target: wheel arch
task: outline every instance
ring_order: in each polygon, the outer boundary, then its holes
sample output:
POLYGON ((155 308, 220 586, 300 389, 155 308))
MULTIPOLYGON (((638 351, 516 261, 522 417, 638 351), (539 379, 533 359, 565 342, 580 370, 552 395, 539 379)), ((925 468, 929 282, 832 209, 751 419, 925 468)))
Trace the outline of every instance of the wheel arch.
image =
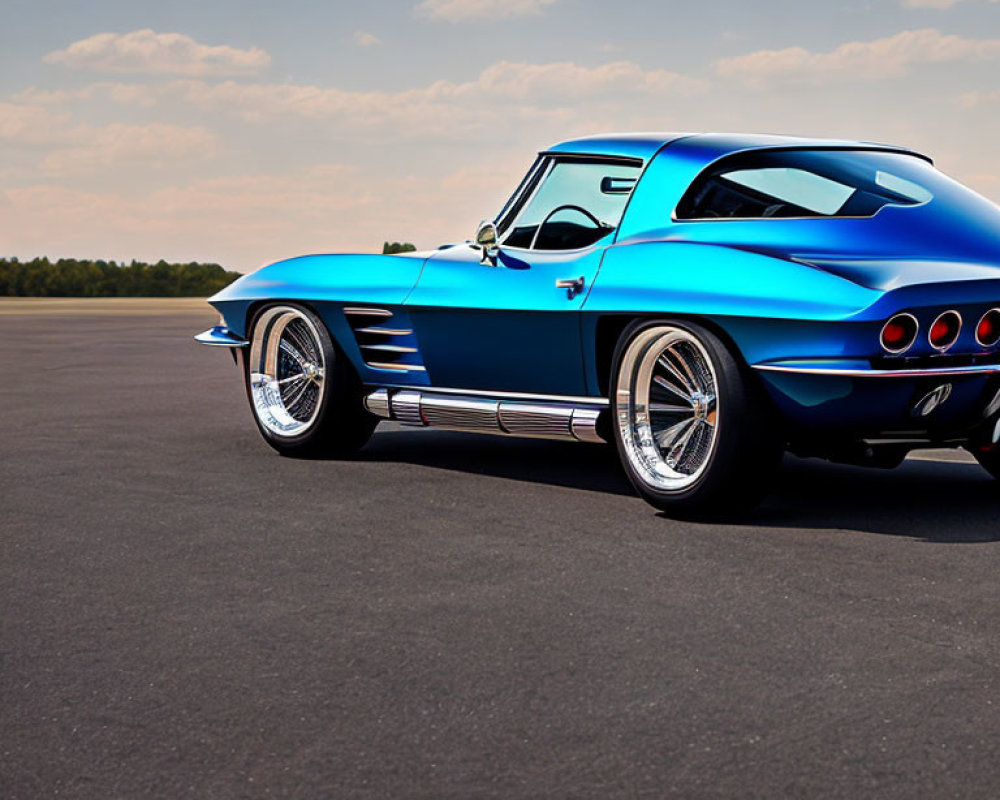
POLYGON ((245 309, 243 321, 247 338, 251 333, 251 325, 262 309, 270 306, 286 304, 306 309, 318 317, 325 327, 338 349, 347 356, 357 372, 361 360, 354 358, 358 348, 347 324, 343 321, 341 312, 342 304, 336 303, 317 302, 298 298, 280 297, 253 300, 245 309))
POLYGON ((628 327, 638 321, 676 321, 696 324, 710 331, 720 339, 747 373, 754 373, 748 367, 745 356, 733 337, 725 327, 709 317, 679 313, 656 312, 643 314, 613 314, 601 315, 595 323, 593 337, 594 368, 596 372, 596 384, 601 395, 608 396, 615 353, 622 336, 628 327))

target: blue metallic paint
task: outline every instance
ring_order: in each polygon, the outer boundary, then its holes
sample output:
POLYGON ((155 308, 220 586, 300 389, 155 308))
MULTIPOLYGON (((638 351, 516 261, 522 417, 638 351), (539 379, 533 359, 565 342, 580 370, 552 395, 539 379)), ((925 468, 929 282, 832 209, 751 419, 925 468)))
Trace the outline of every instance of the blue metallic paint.
POLYGON ((381 306, 399 306, 416 284, 427 253, 407 253, 393 256, 360 255, 309 255, 276 262, 242 277, 208 300, 223 314, 230 329, 241 334, 246 332, 246 312, 251 304, 264 300, 298 300, 311 303, 336 302, 344 304, 359 303, 381 306))
POLYGON ((442 386, 573 395, 585 394, 579 315, 589 288, 598 272, 604 248, 598 246, 579 251, 533 251, 510 248, 502 251, 496 266, 481 263, 480 251, 465 245, 434 253, 427 261, 419 283, 404 304, 415 320, 425 361, 434 384, 442 386), (555 287, 558 279, 583 277, 585 292, 569 298, 566 290, 555 287))
POLYGON ((194 337, 197 342, 204 345, 216 347, 238 348, 246 346, 249 343, 241 337, 235 334, 223 325, 218 325, 194 337))
MULTIPOLYGON (((671 213, 696 176, 717 160, 747 150, 796 147, 870 149, 907 155, 904 149, 858 143, 759 136, 655 134, 587 138, 559 144, 546 152, 639 159, 646 165, 615 234, 582 251, 502 250, 497 267, 480 263, 479 251, 464 244, 437 251, 389 256, 308 256, 275 263, 241 279, 210 299, 235 336, 244 336, 251 307, 264 301, 293 300, 314 306, 366 384, 457 387, 470 389, 598 396, 607 382, 597 340, 601 319, 664 316, 698 318, 729 338, 749 365, 868 365, 882 355, 877 336, 886 319, 900 311, 914 312, 924 330, 910 357, 932 359, 933 350, 923 337, 932 319, 944 309, 958 309, 967 323, 951 353, 973 356, 998 353, 977 346, 971 331, 982 312, 1000 304, 1000 208, 942 177, 933 201, 914 207, 886 206, 871 218, 677 221, 671 213), (426 373, 387 373, 366 366, 342 307, 357 304, 388 309, 413 327, 426 373), (584 277, 585 291, 572 298, 555 286, 556 279, 584 277)), ((805 373, 758 372, 779 410, 794 424, 819 428, 898 429, 913 424, 907 413, 916 395, 935 379, 923 377, 876 379, 805 373)), ((955 426, 974 421, 990 376, 977 374, 948 377, 956 389, 934 424, 955 426)))

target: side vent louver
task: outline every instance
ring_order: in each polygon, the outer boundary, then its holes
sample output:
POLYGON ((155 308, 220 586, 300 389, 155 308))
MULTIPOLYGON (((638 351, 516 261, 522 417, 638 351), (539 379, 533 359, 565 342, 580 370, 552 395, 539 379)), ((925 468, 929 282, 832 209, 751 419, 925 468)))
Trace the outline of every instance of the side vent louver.
POLYGON ((410 326, 396 321, 394 313, 385 309, 361 307, 346 307, 343 312, 353 331, 364 361, 367 366, 373 369, 397 372, 421 372, 425 371, 420 355, 415 335, 410 326))

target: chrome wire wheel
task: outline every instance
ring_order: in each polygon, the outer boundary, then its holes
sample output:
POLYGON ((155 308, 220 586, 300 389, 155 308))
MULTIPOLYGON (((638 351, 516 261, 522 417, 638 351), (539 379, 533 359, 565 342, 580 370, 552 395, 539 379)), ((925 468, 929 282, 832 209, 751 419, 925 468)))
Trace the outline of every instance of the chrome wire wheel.
POLYGON ((615 414, 624 454, 637 477, 650 488, 665 493, 682 492, 695 484, 706 470, 717 447, 720 406, 717 374, 709 353, 696 336, 681 327, 655 326, 641 331, 629 344, 620 360, 615 401, 615 414))
POLYGON ((309 431, 317 421, 323 402, 327 367, 319 335, 312 321, 301 310, 287 306, 279 306, 266 310, 254 324, 249 357, 249 385, 254 411, 260 424, 273 435, 285 438, 297 437, 309 431))

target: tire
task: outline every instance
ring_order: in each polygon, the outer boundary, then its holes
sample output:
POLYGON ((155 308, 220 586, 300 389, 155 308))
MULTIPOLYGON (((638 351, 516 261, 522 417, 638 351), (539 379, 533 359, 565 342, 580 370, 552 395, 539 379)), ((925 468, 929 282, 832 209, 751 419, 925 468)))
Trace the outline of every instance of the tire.
POLYGON ((357 452, 369 439, 379 420, 364 408, 362 386, 350 363, 337 347, 322 321, 310 309, 290 304, 277 304, 258 310, 250 326, 249 347, 244 349, 244 375, 246 391, 256 424, 265 441, 282 455, 298 457, 348 457, 357 452))
POLYGON ((635 322, 624 331, 615 352, 611 383, 612 429, 621 462, 639 496, 671 517, 712 519, 739 517, 757 505, 769 488, 784 449, 772 409, 761 388, 738 359, 716 335, 700 325, 684 321, 659 320, 635 322))

